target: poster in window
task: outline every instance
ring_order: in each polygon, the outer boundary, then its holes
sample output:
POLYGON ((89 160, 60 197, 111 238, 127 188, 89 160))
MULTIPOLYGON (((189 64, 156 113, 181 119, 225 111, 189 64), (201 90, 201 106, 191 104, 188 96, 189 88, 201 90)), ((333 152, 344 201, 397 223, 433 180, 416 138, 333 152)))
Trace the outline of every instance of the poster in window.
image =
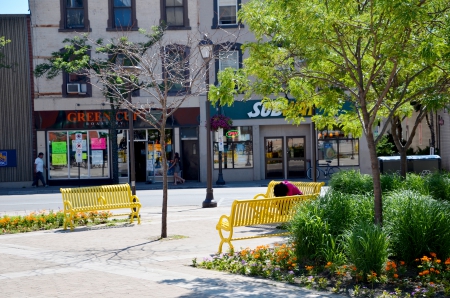
POLYGON ((106 138, 91 138, 91 149, 100 149, 102 150, 106 149, 106 138))
MULTIPOLYGON (((72 151, 76 151, 77 147, 76 149, 76 143, 80 141, 80 140, 72 140, 72 151)), ((81 140, 82 148, 82 151, 86 151, 86 140, 81 140)))
POLYGON ((65 142, 53 142, 51 143, 52 149, 52 153, 55 154, 66 153, 67 151, 67 143, 65 142))
POLYGON ((54 166, 59 165, 67 165, 67 155, 65 154, 58 154, 52 153, 51 157, 52 161, 52 165, 54 166))
POLYGON ((91 154, 92 158, 92 165, 102 165, 103 163, 103 151, 101 150, 92 150, 91 154))

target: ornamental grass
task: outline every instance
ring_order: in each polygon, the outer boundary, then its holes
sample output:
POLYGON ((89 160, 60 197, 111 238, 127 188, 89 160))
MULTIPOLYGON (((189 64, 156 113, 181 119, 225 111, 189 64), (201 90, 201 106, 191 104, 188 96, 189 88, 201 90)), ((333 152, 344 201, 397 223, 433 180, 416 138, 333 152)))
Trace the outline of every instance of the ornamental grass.
MULTIPOLYGON (((45 210, 38 212, 31 212, 30 214, 22 216, 18 215, 14 216, 5 215, 0 218, 0 234, 7 234, 27 232, 42 230, 56 229, 63 227, 64 219, 64 213, 61 211, 46 211, 45 210)), ((75 226, 81 226, 102 224, 108 222, 108 220, 113 214, 109 211, 94 211, 92 212, 81 212, 76 214, 74 221, 75 226)))

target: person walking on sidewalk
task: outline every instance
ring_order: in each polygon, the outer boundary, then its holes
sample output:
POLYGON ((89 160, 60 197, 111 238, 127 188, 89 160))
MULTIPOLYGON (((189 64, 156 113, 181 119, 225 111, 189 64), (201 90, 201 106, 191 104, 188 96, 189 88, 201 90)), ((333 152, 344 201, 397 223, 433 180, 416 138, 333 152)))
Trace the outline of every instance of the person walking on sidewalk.
POLYGON ((168 169, 174 168, 174 185, 177 185, 177 182, 183 183, 186 181, 180 175, 181 170, 179 153, 175 153, 175 158, 174 156, 173 162, 170 168, 168 169))
POLYGON ((44 164, 43 157, 44 155, 41 151, 38 155, 38 156, 35 161, 34 172, 34 180, 32 186, 33 187, 37 187, 40 179, 43 184, 43 186, 48 187, 48 186, 45 181, 43 174, 44 167, 46 170, 46 166, 44 164))

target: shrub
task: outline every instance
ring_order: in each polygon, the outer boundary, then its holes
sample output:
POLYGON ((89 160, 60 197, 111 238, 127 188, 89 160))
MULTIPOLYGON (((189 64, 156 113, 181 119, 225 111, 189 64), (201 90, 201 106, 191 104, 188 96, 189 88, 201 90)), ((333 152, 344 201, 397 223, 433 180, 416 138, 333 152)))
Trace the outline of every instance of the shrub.
POLYGON ((427 188, 427 193, 429 193, 434 199, 450 201, 450 178, 448 173, 436 172, 428 175, 423 178, 425 187, 427 188))
POLYGON ((404 181, 401 176, 395 173, 391 173, 393 174, 384 174, 380 176, 381 184, 381 186, 383 193, 392 191, 398 189, 400 189, 404 187, 404 181))
POLYGON ((349 195, 332 190, 316 200, 304 203, 299 205, 293 218, 290 223, 289 228, 294 242, 298 244, 296 252, 299 260, 309 260, 314 259, 322 261, 327 261, 335 262, 343 259, 341 254, 342 250, 341 243, 341 235, 357 223, 361 221, 372 221, 373 217, 373 198, 368 195, 349 195))
POLYGON ((450 207, 449 203, 442 201, 438 201, 431 198, 409 190, 403 190, 390 193, 384 200, 384 219, 385 228, 391 238, 391 247, 393 252, 397 258, 410 262, 430 252, 436 252, 438 256, 446 258, 450 256, 450 207))
POLYGON ((341 171, 337 173, 333 174, 329 182, 330 187, 334 190, 340 192, 350 194, 364 194, 369 192, 373 192, 373 185, 372 176, 365 174, 360 174, 360 172, 355 170, 351 170, 347 171, 341 171))
POLYGON ((316 201, 309 201, 301 204, 297 207, 297 211, 289 225, 289 229, 291 232, 291 236, 296 246, 296 252, 297 258, 301 261, 316 259, 320 259, 320 253, 329 234, 329 225, 321 219, 321 211, 316 201))
POLYGON ((417 174, 413 173, 407 173, 402 189, 415 191, 423 195, 427 195, 429 193, 427 188, 425 184, 424 178, 417 174))
POLYGON ((368 275, 374 272, 379 276, 388 256, 388 243, 386 234, 383 231, 381 227, 368 222, 362 222, 356 226, 345 235, 345 245, 347 257, 349 262, 356 266, 358 272, 365 281, 368 275))

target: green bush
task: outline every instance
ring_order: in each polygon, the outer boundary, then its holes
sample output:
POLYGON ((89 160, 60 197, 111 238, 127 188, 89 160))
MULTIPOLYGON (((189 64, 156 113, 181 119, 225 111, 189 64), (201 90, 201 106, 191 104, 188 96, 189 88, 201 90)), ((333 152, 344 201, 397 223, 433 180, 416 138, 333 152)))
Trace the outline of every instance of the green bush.
POLYGON ((436 172, 426 176, 423 178, 424 182, 424 186, 427 190, 427 194, 430 194, 434 199, 439 200, 443 200, 450 201, 450 178, 448 173, 436 172))
POLYGON ((407 173, 402 189, 407 190, 412 190, 423 195, 428 195, 428 190, 426 186, 424 178, 417 174, 413 173, 407 173))
POLYGON ((380 176, 381 186, 383 193, 403 188, 404 186, 404 181, 401 176, 395 173, 391 173, 393 174, 384 174, 380 176))
POLYGON ((360 174, 360 172, 355 170, 350 170, 346 171, 341 171, 337 173, 333 174, 329 182, 329 186, 334 190, 340 192, 350 194, 364 194, 369 192, 373 192, 373 185, 372 176, 365 174, 360 174))
POLYGON ((390 235, 392 252, 398 259, 410 262, 431 252, 437 253, 440 258, 446 258, 450 256, 450 204, 444 201, 438 201, 413 191, 406 190, 402 190, 391 193, 384 198, 384 225, 386 232, 390 235))
POLYGON ((358 272, 362 273, 363 280, 366 280, 367 276, 371 271, 375 272, 379 276, 388 257, 388 244, 387 237, 381 227, 368 222, 362 222, 356 226, 345 235, 345 249, 348 261, 349 261, 356 266, 358 272))
POLYGON ((307 201, 299 205, 292 221, 290 222, 289 229, 291 233, 292 240, 296 243, 296 253, 298 260, 303 261, 321 259, 320 252, 324 248, 324 244, 329 236, 329 226, 322 218, 321 210, 319 208, 317 201, 307 201))
POLYGON ((373 221, 373 198, 369 195, 349 195, 331 190, 316 200, 301 204, 297 207, 297 211, 289 225, 293 240, 297 244, 297 257, 301 260, 315 260, 336 262, 338 259, 342 260, 341 236, 346 230, 350 229, 357 223, 363 221, 373 221))

